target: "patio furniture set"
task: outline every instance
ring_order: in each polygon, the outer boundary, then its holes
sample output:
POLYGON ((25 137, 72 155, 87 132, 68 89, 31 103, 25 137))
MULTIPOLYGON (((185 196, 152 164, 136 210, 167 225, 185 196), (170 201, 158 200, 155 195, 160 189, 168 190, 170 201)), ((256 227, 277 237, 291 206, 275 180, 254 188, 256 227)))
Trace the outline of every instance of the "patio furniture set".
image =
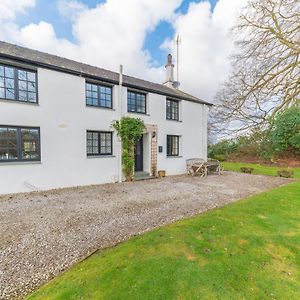
POLYGON ((210 159, 210 157, 207 161, 203 159, 199 158, 192 158, 187 160, 186 159, 187 173, 188 175, 204 177, 208 175, 211 172, 216 172, 220 175, 222 174, 223 168, 223 167, 219 161, 215 159, 210 159))

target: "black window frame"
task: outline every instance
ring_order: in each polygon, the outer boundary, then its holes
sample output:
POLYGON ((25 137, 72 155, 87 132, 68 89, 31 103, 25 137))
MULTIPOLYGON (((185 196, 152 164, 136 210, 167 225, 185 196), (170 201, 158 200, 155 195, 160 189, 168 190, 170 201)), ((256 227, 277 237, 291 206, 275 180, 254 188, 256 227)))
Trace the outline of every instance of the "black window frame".
POLYGON ((130 113, 144 114, 145 116, 147 113, 147 93, 142 92, 134 90, 127 90, 127 112, 130 113), (138 101, 137 97, 138 95, 144 97, 144 105, 138 105, 138 101), (143 111, 138 111, 138 108, 144 108, 143 111), (135 97, 134 98, 128 97, 131 95, 135 95, 135 97), (134 110, 130 109, 134 106, 134 110), (132 100, 135 103, 133 104, 132 105, 132 100))
POLYGON ((166 101, 166 119, 168 120, 179 121, 179 112, 180 108, 179 104, 179 100, 176 100, 167 98, 166 101), (175 105, 176 107, 173 106, 175 105))
POLYGON ((167 156, 170 157, 178 157, 180 153, 180 136, 178 135, 167 135, 167 156), (176 145, 177 145, 176 151, 174 155, 173 152, 173 139, 176 139, 177 141, 176 145))
POLYGON ((112 85, 108 85, 91 81, 86 81, 85 84, 85 96, 86 106, 91 107, 101 108, 108 109, 113 109, 113 87, 112 85), (110 106, 102 105, 101 103, 102 101, 107 102, 109 102, 105 99, 101 99, 101 95, 109 95, 108 93, 103 93, 101 92, 101 88, 110 89, 110 94, 111 98, 110 100, 110 106), (92 85, 96 87, 97 89, 97 98, 89 97, 88 96, 88 92, 93 92, 93 90, 89 90, 87 89, 87 85, 92 85), (97 99, 97 104, 88 103, 88 99, 97 99))
MULTIPOLYGON (((91 130, 87 130, 86 133, 86 149, 87 157, 104 156, 112 156, 113 154, 113 132, 111 131, 105 131, 91 130), (91 147, 93 148, 94 146, 93 145, 91 146, 88 145, 88 133, 90 133, 97 134, 98 138, 98 142, 97 146, 98 148, 98 152, 96 153, 89 153, 88 148, 91 147), (109 144, 111 151, 109 152, 101 152, 101 148, 105 147, 109 147, 107 145, 103 146, 101 146, 101 134, 110 134, 110 146, 109 144)), ((92 139, 91 139, 92 141, 94 140, 92 139)))
MULTIPOLYGON (((13 78, 9 77, 10 78, 14 80, 13 87, 14 93, 14 97, 13 99, 5 97, 0 97, 1 100, 17 102, 22 103, 35 104, 39 104, 38 89, 38 74, 37 69, 32 69, 24 67, 17 66, 10 64, 0 62, 0 66, 10 68, 14 69, 13 70, 13 78), (29 79, 25 80, 19 79, 19 71, 23 71, 33 73, 35 74, 35 90, 32 92, 28 90, 28 83, 34 81, 27 80, 29 79), (35 101, 23 100, 20 99, 20 92, 23 92, 21 91, 26 92, 27 96, 27 100, 28 98, 28 92, 35 94, 35 101), (27 89, 25 90, 20 90, 20 81, 22 81, 26 82, 27 89)), ((6 88, 4 85, 4 93, 6 88)), ((3 79, 4 78, 6 78, 4 73, 3 79)), ((0 77, 2 77, 1 74, 0 77)))
POLYGON ((0 128, 7 128, 16 129, 17 131, 17 159, 0 159, 0 164, 3 163, 26 162, 31 162, 29 161, 36 162, 34 161, 39 162, 41 161, 41 140, 40 127, 22 126, 2 125, 0 125, 0 128), (22 129, 37 130, 38 132, 38 140, 37 144, 38 150, 37 149, 38 157, 36 158, 22 158, 22 132, 21 134, 22 129))

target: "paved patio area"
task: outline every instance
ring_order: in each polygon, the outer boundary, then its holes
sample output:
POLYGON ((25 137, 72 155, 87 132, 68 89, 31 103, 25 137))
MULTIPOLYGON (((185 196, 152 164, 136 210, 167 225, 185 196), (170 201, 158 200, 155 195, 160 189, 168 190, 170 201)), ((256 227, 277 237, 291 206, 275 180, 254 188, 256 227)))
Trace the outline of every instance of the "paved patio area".
POLYGON ((286 179, 226 172, 223 176, 212 175, 205 178, 178 176, 130 183, 112 184, 65 189, 34 193, 0 196, 0 299, 18 298, 23 296, 98 249, 114 245, 133 236, 146 231, 207 210, 227 204, 249 195, 287 183, 286 179))

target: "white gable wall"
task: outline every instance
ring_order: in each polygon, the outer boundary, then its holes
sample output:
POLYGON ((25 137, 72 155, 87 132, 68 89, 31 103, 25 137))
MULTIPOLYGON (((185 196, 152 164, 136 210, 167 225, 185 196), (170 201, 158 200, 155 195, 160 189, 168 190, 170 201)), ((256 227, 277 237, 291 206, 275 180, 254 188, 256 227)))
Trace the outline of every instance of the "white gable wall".
MULTIPOLYGON (((31 191, 37 189, 43 190, 57 188, 113 182, 118 180, 118 139, 115 133, 113 143, 114 155, 109 157, 88 158, 86 154, 86 130, 95 130, 112 131, 110 124, 121 116, 118 110, 118 86, 114 86, 113 93, 113 110, 90 107, 85 106, 85 78, 45 69, 38 68, 38 90, 39 104, 20 103, 13 101, 0 100, 0 125, 40 127, 41 143, 41 162, 32 162, 0 163, 0 194, 31 191)), ((185 172, 185 159, 193 157, 206 157, 207 107, 203 105, 186 101, 181 101, 181 110, 182 122, 170 121, 166 120, 166 97, 158 94, 148 93, 147 97, 148 115, 134 114, 129 115, 142 118, 146 124, 153 124, 158 126, 158 145, 163 147, 163 153, 158 153, 158 170, 166 170, 167 175, 180 174, 185 172), (181 157, 167 158, 166 153, 166 134, 181 135, 181 157)), ((123 113, 127 115, 127 88, 122 87, 123 113)))

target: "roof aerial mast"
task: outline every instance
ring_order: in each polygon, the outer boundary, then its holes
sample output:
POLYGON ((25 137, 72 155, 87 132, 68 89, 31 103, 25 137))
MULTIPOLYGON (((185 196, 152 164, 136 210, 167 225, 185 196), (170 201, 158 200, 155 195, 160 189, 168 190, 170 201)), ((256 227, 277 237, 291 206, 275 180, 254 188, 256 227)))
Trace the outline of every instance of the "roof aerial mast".
POLYGON ((177 62, 176 60, 177 66, 177 74, 176 74, 177 76, 176 81, 179 82, 179 47, 181 43, 181 39, 178 33, 176 40, 177 54, 177 62))

